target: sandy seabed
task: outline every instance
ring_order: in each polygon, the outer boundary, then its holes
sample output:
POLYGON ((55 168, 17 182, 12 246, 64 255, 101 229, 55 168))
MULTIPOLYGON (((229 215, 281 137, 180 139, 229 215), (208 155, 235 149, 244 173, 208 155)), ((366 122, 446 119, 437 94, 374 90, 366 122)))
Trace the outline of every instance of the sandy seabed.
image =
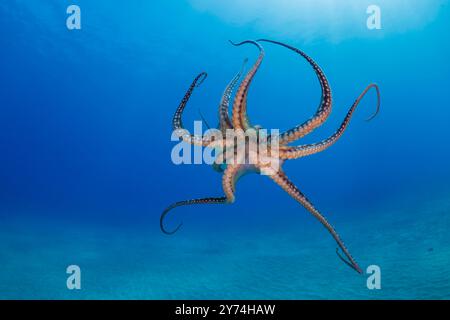
POLYGON ((450 198, 448 197, 403 209, 375 210, 363 216, 351 215, 337 222, 336 226, 355 257, 364 269, 373 263, 381 267, 381 290, 368 290, 366 284, 367 275, 360 276, 337 259, 334 241, 318 223, 292 224, 283 227, 258 227, 244 231, 238 226, 208 233, 200 227, 186 228, 174 237, 163 237, 155 225, 149 228, 82 226, 68 226, 43 219, 38 222, 19 218, 3 219, 0 235, 0 298, 5 299, 387 299, 450 299, 450 198), (82 290, 68 290, 66 286, 66 267, 72 264, 79 265, 82 271, 82 290))

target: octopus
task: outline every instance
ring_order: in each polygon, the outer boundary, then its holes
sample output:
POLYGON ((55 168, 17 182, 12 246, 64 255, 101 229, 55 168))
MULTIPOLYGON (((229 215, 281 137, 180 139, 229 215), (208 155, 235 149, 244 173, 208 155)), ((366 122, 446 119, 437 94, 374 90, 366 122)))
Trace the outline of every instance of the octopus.
MULTIPOLYGON (((243 73, 245 60, 241 69, 227 85, 220 100, 218 116, 219 120, 218 129, 225 135, 226 130, 243 130, 254 129, 258 131, 262 128, 251 124, 247 115, 247 99, 249 88, 265 56, 265 52, 261 44, 265 42, 284 47, 292 51, 307 62, 315 72, 321 88, 321 100, 314 115, 302 123, 278 135, 278 149, 274 156, 270 152, 272 136, 267 136, 269 143, 269 155, 277 157, 281 164, 288 160, 296 159, 318 153, 330 147, 339 140, 348 126, 356 108, 367 93, 372 88, 376 90, 377 98, 376 111, 366 121, 372 120, 378 113, 380 108, 380 94, 379 87, 374 83, 369 84, 356 99, 348 111, 344 119, 336 131, 329 137, 316 143, 292 146, 291 143, 306 136, 325 122, 331 113, 332 107, 332 95, 329 83, 324 73, 317 63, 303 51, 287 44, 272 40, 260 39, 255 41, 249 40, 238 43, 231 42, 232 45, 237 46, 248 44, 255 46, 259 51, 259 56, 243 78, 238 87, 233 102, 232 94, 243 73), (229 115, 229 111, 231 100, 232 104, 231 117, 229 115)), ((213 163, 214 169, 222 173, 223 196, 199 198, 175 202, 166 208, 160 216, 160 228, 164 234, 171 235, 178 231, 183 223, 179 223, 173 230, 168 230, 164 225, 165 218, 172 209, 183 206, 206 204, 232 204, 235 200, 235 186, 240 177, 248 173, 260 173, 265 169, 262 163, 241 163, 227 162, 228 157, 224 157, 224 164, 213 163)), ((325 217, 288 177, 281 167, 279 169, 265 174, 308 211, 325 227, 337 243, 336 253, 343 262, 362 275, 362 270, 352 256, 338 233, 325 217), (338 251, 342 251, 343 255, 338 251)), ((207 147, 214 145, 214 140, 209 136, 186 133, 182 121, 182 114, 194 90, 201 85, 207 76, 206 72, 202 72, 194 79, 174 114, 172 123, 174 131, 180 132, 180 140, 195 145, 207 147)), ((229 141, 225 139, 223 143, 225 150, 235 150, 234 141, 229 141)))

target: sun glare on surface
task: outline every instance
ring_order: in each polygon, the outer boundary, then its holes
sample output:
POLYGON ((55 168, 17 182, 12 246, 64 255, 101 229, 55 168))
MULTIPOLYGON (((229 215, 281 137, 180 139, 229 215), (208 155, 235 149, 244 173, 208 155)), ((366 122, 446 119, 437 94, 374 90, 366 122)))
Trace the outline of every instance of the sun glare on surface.
POLYGON ((380 7, 382 19, 382 28, 379 33, 385 35, 407 31, 416 28, 420 28, 432 21, 439 10, 440 6, 449 2, 448 0, 413 0, 409 1, 403 0, 349 0, 345 1, 327 0, 248 0, 244 1, 236 0, 219 0, 215 1, 203 0, 189 0, 193 7, 201 11, 208 12, 231 24, 242 25, 252 24, 260 32, 290 36, 302 35, 302 37, 311 39, 324 37, 333 41, 338 41, 343 39, 367 35, 366 21, 368 17, 367 8, 372 5, 380 7))

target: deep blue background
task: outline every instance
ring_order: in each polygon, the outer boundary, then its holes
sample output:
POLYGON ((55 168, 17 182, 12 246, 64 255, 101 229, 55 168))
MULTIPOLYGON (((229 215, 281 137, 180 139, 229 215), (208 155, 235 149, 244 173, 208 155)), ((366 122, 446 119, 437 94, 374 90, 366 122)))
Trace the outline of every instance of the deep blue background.
MULTIPOLYGON (((362 36, 334 41, 321 36, 305 41, 300 35, 295 37, 271 30, 263 30, 251 23, 229 23, 207 12, 196 10, 186 1, 77 1, 82 11, 82 30, 69 31, 65 26, 66 10, 71 1, 1 1, 0 6, 0 212, 3 221, 18 219, 23 226, 35 220, 61 221, 62 229, 66 220, 80 224, 136 226, 159 236, 158 221, 161 210, 173 201, 222 194, 220 176, 206 165, 174 166, 169 155, 174 143, 170 141, 172 115, 194 76, 203 70, 209 73, 208 79, 195 93, 186 111, 184 121, 189 129, 200 108, 209 123, 216 123, 218 102, 225 86, 239 69, 244 58, 254 61, 258 53, 252 46, 235 48, 229 45, 228 38, 236 41, 266 37, 298 46, 312 56, 323 69, 329 80, 334 94, 334 109, 328 122, 303 141, 312 142, 325 138, 335 130, 354 100, 370 81, 379 83, 382 101, 380 116, 370 122, 363 121, 374 109, 376 100, 373 91, 364 99, 342 139, 323 153, 289 162, 284 166, 287 174, 331 220, 337 219, 335 213, 364 216, 366 212, 421 198, 429 198, 450 189, 449 106, 450 6, 443 4, 430 23, 404 32, 390 33, 388 27, 380 31, 363 31, 362 36)), ((266 57, 249 92, 248 112, 251 122, 269 128, 288 129, 312 115, 320 99, 320 90, 315 75, 306 63, 289 51, 266 43, 266 57)), ((247 176, 237 185, 236 203, 232 206, 178 209, 169 223, 174 223, 184 216, 184 229, 205 224, 204 233, 228 222, 238 230, 242 224, 282 222, 307 213, 264 176, 247 176)))

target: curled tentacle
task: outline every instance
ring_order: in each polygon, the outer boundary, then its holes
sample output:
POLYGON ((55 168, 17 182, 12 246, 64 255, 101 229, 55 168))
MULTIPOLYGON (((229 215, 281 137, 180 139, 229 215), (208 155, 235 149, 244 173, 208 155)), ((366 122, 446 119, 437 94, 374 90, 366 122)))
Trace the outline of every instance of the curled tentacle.
POLYGON ((164 220, 167 214, 173 209, 177 207, 190 205, 201 204, 223 204, 227 203, 227 198, 225 197, 207 197, 209 198, 204 198, 187 200, 181 201, 174 203, 168 207, 164 210, 160 217, 160 228, 162 232, 168 235, 175 234, 182 225, 182 223, 178 224, 178 225, 174 230, 170 231, 166 230, 164 226, 164 220))
POLYGON ((240 86, 236 94, 233 106, 232 115, 232 123, 234 129, 238 129, 247 130, 250 125, 247 116, 246 107, 246 103, 248 91, 250 85, 258 69, 261 64, 264 57, 264 50, 261 45, 254 41, 248 40, 239 43, 229 42, 235 46, 239 46, 245 44, 252 44, 256 46, 260 51, 259 56, 257 60, 242 81, 240 86))
POLYGON ((362 270, 355 267, 351 262, 350 260, 350 262, 339 253, 339 248, 336 248, 336 253, 338 256, 344 263, 357 272, 361 274, 362 272, 362 270))
POLYGON ((381 99, 380 95, 380 91, 378 85, 374 83, 370 84, 369 84, 364 91, 363 91, 355 102, 355 103, 359 103, 362 98, 364 97, 368 90, 369 90, 373 87, 375 88, 377 96, 377 103, 376 110, 371 116, 366 119, 366 121, 370 121, 377 116, 380 110, 381 99))
POLYGON ((340 126, 335 133, 328 138, 317 143, 304 145, 300 146, 290 147, 282 146, 279 153, 281 159, 293 159, 317 153, 322 151, 326 149, 335 143, 341 137, 348 125, 355 110, 359 104, 362 99, 367 93, 371 88, 375 88, 377 95, 377 105, 375 113, 367 119, 369 121, 375 117, 379 113, 380 105, 380 94, 378 86, 373 83, 368 85, 355 101, 352 106, 349 110, 345 118, 340 126))
POLYGON ((191 135, 184 129, 182 121, 182 115, 185 108, 195 88, 199 87, 207 77, 207 73, 202 72, 194 79, 189 88, 185 94, 174 115, 172 122, 174 131, 179 133, 179 137, 185 141, 191 144, 207 146, 212 142, 211 137, 204 137, 196 135, 191 135))
POLYGON ((331 88, 325 75, 319 66, 314 60, 301 50, 281 42, 265 39, 260 39, 256 42, 267 42, 282 46, 295 52, 304 58, 312 67, 320 83, 322 94, 319 106, 314 116, 301 124, 285 132, 281 133, 279 138, 280 144, 286 144, 302 137, 308 134, 325 122, 331 112, 332 104, 331 88))
POLYGON ((173 209, 177 207, 190 205, 203 204, 223 204, 230 203, 234 202, 234 198, 235 184, 237 180, 242 174, 242 166, 236 165, 229 165, 225 170, 222 181, 223 188, 225 193, 225 197, 213 197, 194 199, 181 201, 174 203, 168 207, 164 210, 160 217, 160 227, 162 232, 168 235, 174 234, 182 226, 181 222, 173 231, 168 231, 164 226, 164 220, 168 213, 173 209))

